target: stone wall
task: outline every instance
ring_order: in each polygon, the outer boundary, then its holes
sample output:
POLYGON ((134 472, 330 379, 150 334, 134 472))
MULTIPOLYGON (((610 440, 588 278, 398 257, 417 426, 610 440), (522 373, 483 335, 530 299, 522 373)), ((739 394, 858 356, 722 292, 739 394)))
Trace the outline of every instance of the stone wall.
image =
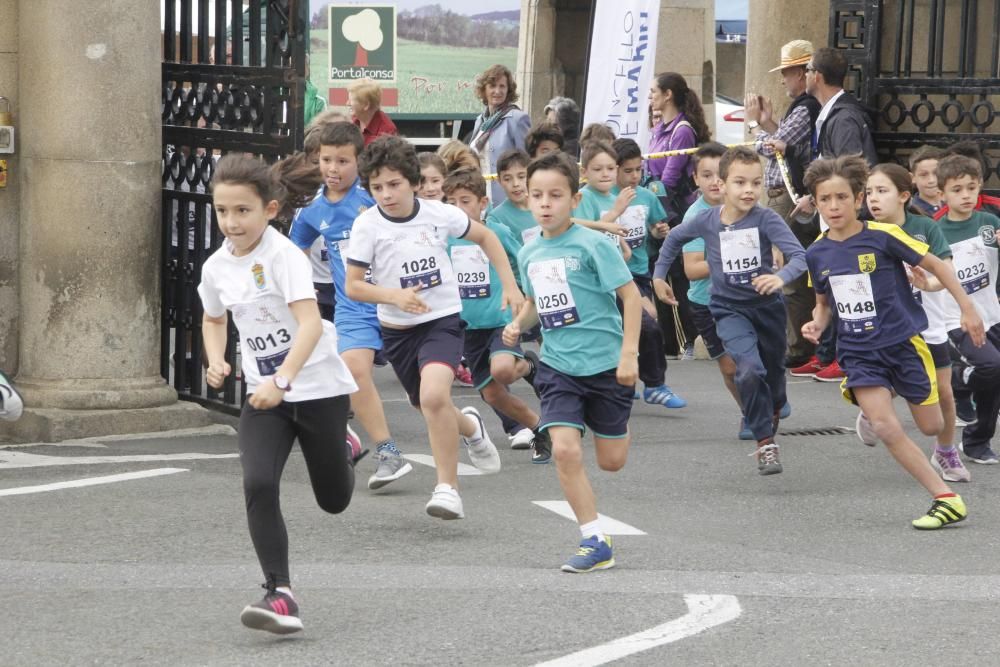
MULTIPOLYGON (((18 288, 19 206, 21 171, 16 153, 12 155, 0 155, 0 159, 6 159, 8 163, 7 187, 0 190, 0 369, 11 375, 18 371, 18 342, 19 308, 18 288)), ((18 55, 18 0, 0 0, 0 95, 9 98, 14 115, 15 127, 19 126, 18 55)), ((21 136, 15 131, 15 149, 20 143, 21 136)))

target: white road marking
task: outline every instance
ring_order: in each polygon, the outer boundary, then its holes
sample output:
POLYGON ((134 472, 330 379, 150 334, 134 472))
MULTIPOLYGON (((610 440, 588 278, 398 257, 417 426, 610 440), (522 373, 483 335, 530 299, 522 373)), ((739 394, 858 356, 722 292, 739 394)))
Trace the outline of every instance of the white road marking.
POLYGON ((711 628, 736 619, 741 615, 741 608, 736 597, 729 595, 684 595, 689 612, 681 617, 648 630, 624 637, 550 661, 539 663, 534 667, 596 667, 644 651, 692 636, 711 628))
MULTIPOLYGON (((436 467, 433 457, 429 455, 417 454, 405 454, 404 458, 410 461, 434 468, 436 467)), ((480 470, 471 465, 460 462, 458 463, 457 474, 460 476, 473 476, 484 475, 480 470)))
POLYGON ((168 439, 186 437, 196 437, 218 435, 236 435, 236 430, 231 426, 219 424, 209 426, 165 431, 90 437, 85 438, 64 440, 57 443, 51 442, 39 442, 8 445, 0 445, 0 449, 60 445, 71 445, 75 447, 105 447, 104 442, 143 440, 154 439, 168 439))
MULTIPOLYGON (((605 533, 611 535, 646 535, 647 533, 630 525, 606 516, 602 514, 598 514, 600 519, 605 533)), ((553 512, 565 518, 576 521, 574 512, 566 501, 531 501, 536 505, 553 512)))
POLYGON ((238 453, 216 455, 212 454, 192 453, 141 455, 121 455, 70 457, 33 454, 25 452, 5 450, 0 452, 0 469, 7 469, 56 466, 131 463, 146 463, 151 462, 238 458, 238 453))
POLYGON ((188 471, 188 469, 170 468, 154 469, 106 476, 81 479, 35 486, 17 487, 5 489, 0 489, 0 496, 11 496, 45 492, 71 488, 75 488, 106 484, 173 474, 188 471))

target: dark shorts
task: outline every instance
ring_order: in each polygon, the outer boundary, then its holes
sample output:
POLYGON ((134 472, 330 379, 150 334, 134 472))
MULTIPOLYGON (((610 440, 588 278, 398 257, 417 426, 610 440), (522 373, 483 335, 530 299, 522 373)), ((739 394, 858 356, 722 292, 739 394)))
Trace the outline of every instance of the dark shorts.
POLYGON ((652 299, 653 297, 652 279, 648 276, 641 276, 633 273, 632 275, 633 281, 636 285, 642 297, 646 297, 652 299))
POLYGON ((950 368, 952 364, 951 351, 951 345, 947 342, 943 343, 927 343, 933 362, 935 369, 939 369, 950 368))
POLYGON ((701 336, 711 359, 716 360, 725 354, 725 349, 723 344, 717 333, 715 320, 710 311, 709 307, 693 302, 689 303, 691 318, 692 322, 701 336))
POLYGON ((508 354, 520 358, 525 357, 519 345, 509 346, 505 345, 502 339, 503 327, 495 329, 466 329, 464 337, 464 356, 472 377, 474 386, 477 390, 481 390, 492 380, 490 364, 494 354, 508 354))
POLYGON ((627 387, 617 383, 615 369, 589 376, 570 376, 555 370, 543 362, 539 364, 534 387, 539 392, 541 407, 540 429, 545 429, 554 426, 569 426, 584 432, 588 426, 598 438, 625 438, 628 434, 628 423, 633 402, 634 387, 627 387))
POLYGON ((385 355, 407 394, 410 402, 414 407, 419 407, 421 371, 427 364, 438 363, 456 369, 462 358, 464 324, 458 313, 426 322, 407 329, 395 329, 382 327, 381 331, 385 355))
POLYGON ((838 352, 838 361, 847 376, 841 385, 844 396, 849 402, 856 403, 852 388, 880 386, 890 389, 913 405, 932 405, 938 403, 938 393, 935 367, 930 350, 921 336, 917 335, 907 340, 888 347, 860 351, 842 350, 838 352))

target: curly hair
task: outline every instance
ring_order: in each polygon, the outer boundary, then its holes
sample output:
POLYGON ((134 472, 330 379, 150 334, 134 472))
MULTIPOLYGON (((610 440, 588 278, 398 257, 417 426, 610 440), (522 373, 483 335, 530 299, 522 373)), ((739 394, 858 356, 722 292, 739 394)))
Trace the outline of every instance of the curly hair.
POLYGON ((502 64, 495 64, 476 77, 475 92, 477 96, 484 105, 489 105, 486 96, 486 89, 487 85, 496 83, 502 75, 507 78, 508 89, 507 96, 503 103, 507 104, 514 103, 519 99, 517 92, 517 85, 514 80, 511 70, 502 64))
POLYGON ((369 189, 369 179, 383 169, 388 169, 398 172, 413 186, 419 186, 421 178, 420 165, 415 148, 411 143, 401 137, 390 135, 382 135, 366 147, 359 159, 358 170, 363 188, 369 189))
POLYGON ((524 139, 525 149, 529 155, 534 156, 543 141, 550 141, 556 144, 559 150, 563 149, 565 142, 563 133, 557 124, 548 122, 541 122, 532 127, 524 139))

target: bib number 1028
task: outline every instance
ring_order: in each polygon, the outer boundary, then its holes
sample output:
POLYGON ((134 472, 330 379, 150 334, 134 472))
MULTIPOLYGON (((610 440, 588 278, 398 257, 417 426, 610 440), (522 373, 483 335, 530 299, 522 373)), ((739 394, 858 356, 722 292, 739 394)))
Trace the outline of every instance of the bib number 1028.
POLYGON ((431 257, 429 258, 424 258, 408 261, 404 261, 401 266, 403 274, 411 274, 431 270, 436 268, 436 257, 431 257))

